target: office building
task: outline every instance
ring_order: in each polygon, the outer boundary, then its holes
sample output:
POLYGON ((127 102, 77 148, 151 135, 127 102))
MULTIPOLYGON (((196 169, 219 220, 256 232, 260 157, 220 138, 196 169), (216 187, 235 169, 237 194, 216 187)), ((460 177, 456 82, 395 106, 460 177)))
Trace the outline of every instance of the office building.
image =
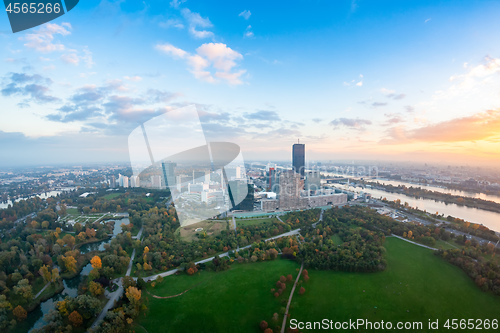
POLYGON ((303 188, 303 181, 300 175, 294 171, 285 171, 280 174, 279 179, 279 205, 280 209, 285 210, 295 209, 299 207, 300 203, 300 194, 303 188))
POLYGON ((178 164, 171 162, 166 161, 168 162, 162 162, 163 182, 165 186, 172 187, 176 185, 176 181, 175 168, 178 164))
POLYGON ((304 177, 305 173, 305 144, 302 144, 298 143, 293 145, 292 152, 292 165, 293 169, 296 173, 300 174, 302 178, 304 177))
POLYGON ((319 171, 312 171, 314 172, 309 172, 306 174, 305 185, 305 190, 309 192, 309 194, 313 194, 317 191, 321 189, 321 179, 319 171))

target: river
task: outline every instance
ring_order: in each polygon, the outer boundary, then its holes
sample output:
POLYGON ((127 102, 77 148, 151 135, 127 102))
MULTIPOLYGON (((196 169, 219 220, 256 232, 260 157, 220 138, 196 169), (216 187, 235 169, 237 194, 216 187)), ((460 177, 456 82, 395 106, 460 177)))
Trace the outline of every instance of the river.
MULTIPOLYGON (((46 199, 50 197, 54 197, 62 193, 63 192, 69 191, 74 189, 76 188, 64 188, 60 190, 54 190, 46 192, 39 194, 29 196, 29 198, 34 197, 39 197, 42 199, 46 199)), ((9 200, 6 202, 0 202, 0 209, 3 209, 8 208, 8 205, 12 205, 13 201, 9 200)), ((14 202, 19 202, 17 201, 28 199, 26 198, 19 198, 14 200, 14 202)))
POLYGON ((484 200, 492 201, 500 204, 500 196, 490 195, 483 193, 472 192, 457 190, 450 189, 431 185, 417 184, 412 183, 408 182, 391 180, 383 179, 374 179, 370 181, 382 183, 381 184, 397 186, 403 185, 407 187, 422 188, 431 191, 435 191, 441 193, 454 195, 459 196, 467 197, 476 198, 484 200))
MULTIPOLYGON (((40 305, 37 309, 29 313, 27 319, 23 322, 16 325, 16 332, 28 332, 35 328, 42 328, 46 323, 43 319, 44 315, 48 313, 52 309, 54 309, 57 302, 62 300, 67 296, 76 297, 78 294, 78 287, 80 284, 92 269, 90 262, 84 267, 79 275, 70 279, 63 279, 64 289, 62 292, 43 302, 40 305)), ((113 232, 113 236, 109 239, 94 243, 83 245, 80 249, 81 253, 87 253, 94 250, 103 251, 104 249, 104 244, 109 244, 114 237, 122 232, 122 225, 130 224, 129 217, 118 220, 114 220, 115 222, 113 232)))
POLYGON ((453 204, 447 204, 443 202, 429 199, 419 198, 419 199, 398 193, 392 193, 382 190, 349 186, 346 189, 346 185, 334 185, 336 188, 345 189, 359 193, 361 192, 370 193, 373 198, 385 198, 388 200, 392 201, 400 199, 402 203, 407 202, 412 207, 432 213, 444 214, 446 216, 450 215, 471 222, 481 224, 495 231, 500 232, 500 214, 495 212, 453 204))

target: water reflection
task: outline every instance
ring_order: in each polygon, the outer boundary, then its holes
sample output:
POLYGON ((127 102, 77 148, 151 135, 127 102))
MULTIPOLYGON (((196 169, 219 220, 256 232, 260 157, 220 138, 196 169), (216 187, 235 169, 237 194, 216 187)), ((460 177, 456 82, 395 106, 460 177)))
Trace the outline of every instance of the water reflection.
MULTIPOLYGON (((74 297, 78 296, 78 287, 84 279, 84 277, 88 275, 92 269, 91 263, 84 266, 79 276, 72 278, 63 280, 64 288, 62 292, 43 302, 40 305, 36 310, 29 313, 27 318, 24 322, 17 325, 16 328, 16 332, 25 332, 30 331, 35 328, 42 328, 47 323, 42 319, 50 310, 55 308, 55 304, 63 299, 67 296, 74 297)), ((111 220, 106 222, 114 221, 113 236, 107 240, 85 245, 80 248, 81 253, 87 253, 91 251, 104 251, 104 244, 109 244, 114 237, 122 232, 122 225, 126 225, 130 223, 128 217, 118 220, 111 220)))

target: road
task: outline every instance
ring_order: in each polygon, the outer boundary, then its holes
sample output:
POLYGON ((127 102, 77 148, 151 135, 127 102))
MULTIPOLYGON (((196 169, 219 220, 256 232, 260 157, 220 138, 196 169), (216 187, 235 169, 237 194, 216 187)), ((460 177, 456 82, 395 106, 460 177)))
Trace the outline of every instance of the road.
POLYGON ((36 299, 50 284, 50 282, 48 282, 33 298, 34 299, 36 299))
MULTIPOLYGON (((122 278, 119 278, 113 281, 119 285, 118 289, 109 295, 110 297, 108 301, 104 307, 99 315, 89 329, 89 331, 95 329, 106 316, 108 310, 112 308, 117 300, 122 296, 124 291, 122 283, 122 278)), ((136 253, 136 250, 134 249, 131 256, 127 269, 125 276, 130 276, 132 268, 136 253)), ((142 231, 143 229, 142 226, 136 238, 140 240, 142 236, 142 231)))
MULTIPOLYGON (((168 271, 150 276, 143 278, 146 282, 152 281, 159 277, 159 276, 164 277, 174 274, 178 272, 178 269, 174 269, 168 271)), ((296 229, 264 240, 264 241, 268 241, 280 238, 289 236, 298 235, 300 231, 300 229, 296 229)), ((216 256, 211 256, 213 257, 208 258, 195 262, 196 266, 197 264, 206 263, 212 261, 215 257, 216 256)), ((220 257, 224 257, 229 256, 229 251, 225 252, 218 255, 220 257)), ((240 250, 249 248, 253 245, 248 245, 237 249, 240 250)))
POLYGON ((232 216, 233 228, 233 229, 236 233, 236 228, 237 230, 236 225, 236 220, 234 216, 232 216))
POLYGON ((286 308, 285 315, 284 313, 283 321, 281 329, 281 333, 284 333, 285 331, 286 326, 286 322, 288 318, 288 313, 289 309, 296 287, 301 275, 304 266, 304 262, 302 262, 299 272, 293 286, 291 291, 290 294, 286 308))
POLYGON ((426 248, 432 250, 437 251, 438 249, 418 243, 402 237, 394 234, 391 234, 392 236, 400 239, 413 244, 426 248))
MULTIPOLYGON (((447 231, 456 236, 461 236, 465 235, 469 239, 474 239, 480 244, 485 245, 483 244, 493 243, 490 241, 477 236, 471 235, 467 233, 448 227, 452 224, 448 220, 438 219, 433 218, 433 222, 422 218, 413 214, 402 209, 395 209, 383 202, 377 201, 378 204, 380 204, 392 212, 396 213, 401 216, 403 216, 414 222, 416 222, 425 225, 441 225, 447 231)), ((498 242, 494 245, 498 248, 500 248, 500 242, 498 242)))
POLYGON ((122 296, 123 292, 123 287, 121 283, 121 278, 120 280, 119 287, 116 291, 109 295, 111 296, 109 300, 97 318, 89 329, 89 331, 95 329, 98 325, 105 317, 107 313, 108 310, 112 308, 117 300, 122 296))

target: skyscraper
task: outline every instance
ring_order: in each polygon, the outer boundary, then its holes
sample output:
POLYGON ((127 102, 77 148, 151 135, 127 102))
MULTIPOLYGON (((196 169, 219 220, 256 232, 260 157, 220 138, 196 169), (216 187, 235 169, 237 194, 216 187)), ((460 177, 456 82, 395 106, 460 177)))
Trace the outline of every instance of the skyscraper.
POLYGON ((176 185, 176 181, 175 168, 178 164, 171 162, 162 162, 161 165, 162 165, 163 177, 165 186, 172 187, 176 185))
POLYGON ((301 177, 304 177, 305 171, 305 144, 302 144, 298 143, 293 145, 292 158, 292 162, 293 170, 301 175, 301 177))
POLYGON ((297 209, 300 205, 300 193, 303 188, 303 180, 301 180, 301 176, 297 173, 288 169, 287 171, 281 173, 279 179, 280 184, 279 199, 279 205, 280 209, 284 210, 297 209))

